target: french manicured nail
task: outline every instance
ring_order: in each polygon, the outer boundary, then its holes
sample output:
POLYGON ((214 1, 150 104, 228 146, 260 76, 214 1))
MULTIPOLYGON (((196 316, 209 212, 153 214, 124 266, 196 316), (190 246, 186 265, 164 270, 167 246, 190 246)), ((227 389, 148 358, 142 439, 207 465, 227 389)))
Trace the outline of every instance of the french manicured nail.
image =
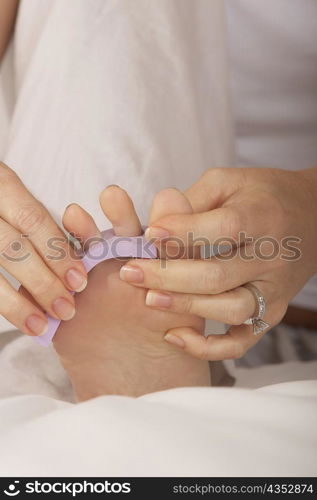
POLYGON ((62 297, 57 299, 53 302, 52 307, 54 311, 59 318, 63 320, 69 320, 73 318, 75 314, 75 308, 69 301, 62 297))
POLYGON ((132 266, 128 265, 125 265, 121 267, 120 272, 120 278, 125 281, 135 283, 142 283, 144 280, 144 275, 143 270, 137 267, 132 266))
POLYGON ((28 329, 33 332, 36 336, 40 336, 45 334, 48 328, 48 322, 41 317, 36 315, 31 315, 26 319, 25 323, 28 329))
POLYGON ((151 291, 148 291, 146 297, 146 305, 149 306, 161 308, 169 308, 171 305, 172 301, 172 297, 169 295, 164 293, 151 291))
POLYGON ((86 288, 87 284, 87 279, 81 272, 76 269, 71 268, 67 271, 66 275, 66 279, 68 284, 73 291, 80 292, 86 288))
POLYGON ((169 237, 170 235, 168 231, 162 228, 158 227, 148 227, 145 232, 144 234, 146 239, 148 240, 155 239, 163 239, 169 237))
POLYGON ((180 338, 172 334, 169 334, 169 333, 165 335, 164 338, 167 342, 181 348, 184 348, 185 346, 185 342, 180 338))

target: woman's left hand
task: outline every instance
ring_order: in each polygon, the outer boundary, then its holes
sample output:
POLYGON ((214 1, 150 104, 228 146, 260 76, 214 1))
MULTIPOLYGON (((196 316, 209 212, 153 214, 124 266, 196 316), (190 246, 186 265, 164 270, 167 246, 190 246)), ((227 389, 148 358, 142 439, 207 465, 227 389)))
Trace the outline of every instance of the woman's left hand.
POLYGON ((232 249, 224 255, 206 259, 146 260, 131 260, 121 269, 121 278, 136 286, 148 288, 146 302, 148 306, 180 313, 188 312, 232 325, 225 335, 210 335, 206 337, 189 328, 170 330, 164 338, 197 357, 212 360, 239 358, 260 339, 268 329, 255 337, 251 326, 242 323, 255 315, 256 305, 254 295, 242 285, 250 282, 260 290, 266 300, 266 313, 264 319, 271 327, 279 323, 285 314, 289 302, 317 270, 317 167, 295 172, 266 168, 217 168, 206 171, 198 182, 185 193, 194 210, 194 214, 182 215, 169 215, 155 220, 156 205, 168 203, 172 190, 164 190, 157 195, 153 204, 149 228, 146 234, 149 239, 155 238, 166 246, 168 252, 180 244, 184 246, 198 245, 230 243, 232 249), (192 241, 187 242, 191 234, 192 241))

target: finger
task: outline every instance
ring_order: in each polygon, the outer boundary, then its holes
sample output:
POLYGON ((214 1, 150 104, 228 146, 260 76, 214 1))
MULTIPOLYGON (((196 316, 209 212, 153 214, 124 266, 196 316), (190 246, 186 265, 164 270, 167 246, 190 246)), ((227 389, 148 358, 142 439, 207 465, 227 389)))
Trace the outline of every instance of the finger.
POLYGON ((21 238, 19 233, 11 226, 4 221, 0 219, 0 266, 19 281, 32 295, 38 304, 53 317, 65 320, 71 319, 75 313, 74 299, 70 293, 56 275, 47 267, 42 259, 34 249, 28 238, 21 238))
POLYGON ((82 263, 76 257, 64 234, 60 229, 44 206, 30 194, 16 174, 8 167, 0 162, 0 182, 1 186, 0 209, 0 215, 6 222, 17 230, 20 234, 27 235, 31 243, 43 260, 48 268, 50 268, 64 285, 68 288, 75 291, 82 290, 87 282, 87 273, 82 263))
POLYGON ((254 335, 252 325, 242 325, 231 326, 225 335, 210 335, 206 337, 191 328, 180 328, 170 329, 165 336, 166 341, 184 350, 195 357, 212 361, 228 359, 236 359, 241 357, 261 339, 270 329, 281 321, 287 309, 287 304, 284 299, 279 298, 278 300, 268 302, 269 307, 267 307, 264 320, 270 325, 259 334, 254 335))
POLYGON ((218 168, 209 171, 193 186, 185 193, 194 211, 193 215, 176 215, 172 213, 153 219, 147 233, 147 237, 160 239, 177 237, 184 241, 185 246, 190 236, 190 241, 194 240, 194 245, 208 245, 215 244, 215 241, 220 239, 224 240, 233 239, 235 244, 239 243, 239 239, 244 242, 243 233, 254 238, 260 235, 259 228, 262 235, 270 232, 272 219, 268 215, 268 210, 274 211, 274 206, 271 210, 270 204, 267 205, 265 217, 263 213, 263 200, 259 204, 258 195, 254 189, 249 189, 243 198, 244 192, 242 188, 246 186, 245 175, 243 175, 244 169, 218 168), (239 200, 235 201, 234 194, 240 190, 239 200))
POLYGON ((197 246, 210 245, 220 238, 227 238, 238 239, 239 233, 245 227, 239 216, 239 211, 228 208, 219 208, 209 212, 186 214, 174 214, 163 216, 150 225, 146 232, 146 236, 148 240, 152 239, 165 240, 169 239, 172 245, 174 240, 181 241, 183 246, 197 246))
POLYGON ((239 212, 228 208, 220 208, 222 204, 239 187, 237 169, 225 169, 217 168, 206 171, 198 181, 184 193, 187 198, 194 213, 190 212, 189 215, 176 216, 171 210, 165 214, 154 214, 157 216, 151 218, 150 225, 147 234, 147 239, 156 238, 178 237, 186 244, 190 233, 193 239, 197 241, 193 244, 198 245, 212 244, 214 240, 220 237, 232 238, 236 238, 240 228, 238 217, 239 212))
POLYGON ((205 171, 198 181, 184 192, 195 212, 199 212, 208 211, 216 208, 220 206, 241 187, 244 185, 244 178, 240 169, 227 167, 225 168, 211 168, 205 171))
POLYGON ((142 228, 134 207, 133 203, 127 192, 118 186, 112 185, 104 189, 100 195, 100 202, 102 210, 111 223, 116 235, 124 237, 129 236, 137 236, 142 234, 142 228))
POLYGON ((200 260, 181 259, 164 261, 164 266, 160 260, 141 260, 131 259, 125 265, 120 275, 122 279, 129 282, 134 285, 152 289, 197 294, 218 294, 238 287, 248 282, 261 280, 262 273, 272 271, 280 266, 280 259, 269 261, 256 258, 246 261, 243 257, 236 253, 234 257, 230 260, 220 260, 217 256, 210 259, 200 260))
POLYGON ((188 200, 182 192, 175 188, 168 188, 163 190, 156 194, 153 200, 150 212, 149 225, 154 221, 166 215, 175 214, 192 214, 193 210, 188 200))
MULTIPOLYGON (((150 212, 149 225, 152 221, 169 214, 192 214, 193 210, 189 202, 183 193, 175 188, 166 188, 155 195, 150 212)), ((158 241, 159 254, 161 258, 173 258, 178 252, 176 242, 172 245, 162 242, 162 244, 158 241)), ((187 253, 183 252, 182 258, 189 256, 194 256, 193 250, 190 247, 187 253)), ((179 245, 183 247, 182 241, 178 241, 179 245)), ((199 258, 199 251, 194 255, 199 258)), ((148 235, 148 228, 144 234, 148 235)))
POLYGON ((66 230, 82 243, 83 248, 85 248, 95 239, 101 237, 101 234, 97 226, 94 221, 93 217, 78 204, 73 203, 66 208, 63 217, 63 224, 66 230))
POLYGON ((232 326, 229 331, 223 335, 210 335, 206 337, 191 328, 176 328, 168 331, 164 338, 169 343, 181 348, 189 354, 197 358, 212 361, 217 361, 227 359, 237 359, 243 356, 247 350, 252 347, 265 335, 266 331, 255 337, 251 326, 247 325, 232 326))
MULTIPOLYGON (((221 322, 233 325, 239 325, 254 315, 256 308, 255 300, 253 294, 243 286, 227 292, 215 295, 198 295, 188 294, 166 293, 156 290, 148 290, 146 297, 146 305, 161 310, 167 310, 181 314, 194 314, 206 319, 210 319, 221 322)), ((261 283, 261 289, 264 296, 266 296, 264 283, 261 283)))
POLYGON ((47 319, 42 310, 37 307, 38 306, 20 294, 14 289, 2 275, 0 275, 0 315, 6 318, 11 323, 25 334, 35 336, 43 335, 47 331, 48 325, 47 319))

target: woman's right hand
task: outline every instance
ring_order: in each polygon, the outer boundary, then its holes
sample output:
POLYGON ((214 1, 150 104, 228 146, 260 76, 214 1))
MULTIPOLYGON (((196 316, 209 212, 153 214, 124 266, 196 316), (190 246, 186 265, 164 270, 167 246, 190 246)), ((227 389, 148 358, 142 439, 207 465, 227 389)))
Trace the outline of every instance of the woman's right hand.
POLYGON ((55 222, 47 210, 25 187, 14 171, 0 161, 0 268, 5 270, 23 285, 22 294, 15 290, 0 273, 0 314, 22 331, 29 335, 40 335, 46 332, 47 326, 46 312, 52 317, 67 320, 71 319, 75 313, 75 306, 74 299, 70 291, 80 291, 84 289, 87 283, 87 274, 83 265, 75 255, 64 234, 55 222))

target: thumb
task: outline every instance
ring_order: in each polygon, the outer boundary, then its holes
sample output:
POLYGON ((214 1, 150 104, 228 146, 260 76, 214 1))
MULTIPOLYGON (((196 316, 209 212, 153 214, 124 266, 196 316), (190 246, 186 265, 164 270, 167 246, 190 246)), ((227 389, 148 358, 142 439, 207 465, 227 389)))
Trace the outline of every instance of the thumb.
POLYGON ((244 177, 242 174, 242 169, 236 168, 222 167, 224 168, 213 168, 206 170, 198 181, 185 191, 185 194, 189 201, 195 213, 208 211, 222 206, 225 201, 243 185, 244 181, 244 177))
MULTIPOLYGON (((192 215, 193 210, 188 200, 183 193, 175 188, 166 188, 155 195, 150 212, 149 225, 150 225, 156 220, 168 215, 192 215)), ((184 250, 186 243, 181 240, 170 242, 162 240, 159 248, 160 258, 186 258, 194 256, 193 254, 193 250, 189 248, 184 250)))
POLYGON ((175 188, 168 188, 160 191, 154 198, 151 209, 150 213, 149 222, 149 226, 155 221, 166 215, 177 214, 192 214, 193 210, 189 201, 182 192, 175 188))
POLYGON ((177 237, 187 242, 188 235, 192 235, 193 245, 198 246, 206 245, 220 237, 236 238, 240 206, 227 203, 233 194, 237 193, 245 183, 245 176, 240 168, 215 168, 207 170, 195 184, 184 193, 189 204, 192 208, 192 212, 186 211, 172 211, 167 205, 161 210, 152 210, 152 215, 146 235, 148 239, 154 238, 159 240, 170 237, 177 237))

